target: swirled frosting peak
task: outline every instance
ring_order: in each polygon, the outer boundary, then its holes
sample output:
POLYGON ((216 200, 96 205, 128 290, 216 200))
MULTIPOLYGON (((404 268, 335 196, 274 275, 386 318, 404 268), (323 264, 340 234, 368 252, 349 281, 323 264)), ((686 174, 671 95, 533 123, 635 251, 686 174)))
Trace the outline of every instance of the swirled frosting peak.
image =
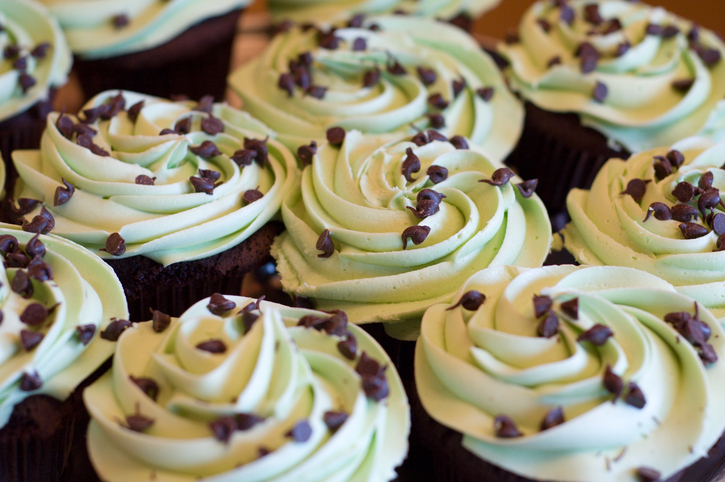
POLYGON ((88 388, 83 397, 93 420, 89 430, 89 452, 94 466, 104 481, 194 481, 201 477, 228 481, 349 480, 384 481, 395 477, 394 468, 405 458, 410 421, 409 408, 402 384, 386 353, 367 333, 347 323, 344 312, 326 313, 287 307, 267 302, 217 294, 194 305, 178 319, 164 319, 158 312, 151 322, 137 324, 120 336, 112 371, 88 388))
POLYGON ((13 159, 21 180, 14 191, 17 198, 36 199, 45 204, 30 211, 19 208, 31 227, 41 209, 54 220, 53 232, 73 240, 107 257, 145 256, 166 265, 206 257, 226 250, 243 241, 277 214, 283 196, 298 179, 296 161, 289 150, 269 137, 271 131, 248 115, 223 104, 214 104, 208 97, 199 102, 173 102, 129 92, 105 92, 93 98, 83 109, 80 118, 56 113, 49 115, 40 151, 14 151, 13 159))
POLYGON ((670 282, 681 292, 696 299, 720 315, 725 314, 725 250, 725 209, 720 198, 720 192, 725 189, 725 171, 721 168, 725 152, 725 144, 715 144, 703 138, 688 138, 668 148, 658 148, 632 156, 628 161, 612 160, 607 162, 597 176, 590 191, 574 189, 567 197, 567 207, 572 220, 563 231, 565 247, 583 264, 628 266, 648 271, 670 282))
POLYGON ((56 20, 49 15, 45 8, 32 0, 8 0, 0 3, 0 53, 2 57, 0 64, 0 122, 27 110, 38 102, 48 100, 50 90, 61 86, 65 83, 72 64, 72 56, 61 30, 56 20))
POLYGON ((367 19, 364 25, 373 28, 344 28, 331 31, 295 27, 274 37, 263 54, 232 73, 228 81, 244 100, 244 108, 279 133, 279 139, 294 148, 313 139, 319 144, 324 141, 326 129, 335 126, 376 134, 396 132, 414 134, 416 129, 437 128, 446 136, 462 135, 483 148, 497 160, 502 160, 512 149, 522 132, 523 108, 506 88, 501 75, 491 58, 464 32, 453 26, 431 20, 400 16, 381 16, 367 19))
POLYGON ((531 6, 522 18, 517 35, 498 49, 511 64, 506 73, 514 90, 539 107, 549 111, 578 113, 583 124, 594 128, 633 152, 670 144, 688 136, 697 135, 706 124, 720 124, 709 115, 722 116, 722 109, 714 110, 725 94, 725 45, 716 35, 662 9, 638 2, 573 0, 569 2, 540 1, 531 6))
POLYGON ((676 292, 672 285, 648 273, 621 267, 577 267, 569 265, 526 270, 514 267, 494 267, 473 275, 454 297, 455 304, 434 305, 425 313, 415 355, 415 376, 420 399, 427 412, 439 422, 463 434, 463 447, 485 460, 529 479, 573 482, 663 480, 707 454, 725 429, 725 410, 721 402, 725 392, 725 334, 714 315, 692 299, 676 292), (457 303, 472 291, 486 297, 478 307, 457 303), (657 476, 646 479, 639 476, 644 473, 657 476))
MULTIPOLYGON (((530 183, 521 183, 510 170, 491 160, 478 149, 467 149, 463 138, 447 140, 435 131, 427 131, 403 140, 369 136, 351 130, 338 148, 329 143, 321 146, 311 164, 303 171, 301 187, 287 196, 281 209, 287 231, 275 240, 272 249, 285 289, 297 295, 312 298, 319 310, 343 309, 354 323, 381 321, 406 327, 404 320, 415 326, 426 308, 435 303, 449 301, 464 281, 475 272, 491 265, 514 264, 531 267, 540 266, 548 252, 551 239, 549 220, 542 203, 532 192, 530 183)), ((395 336, 415 337, 415 331, 395 336)))
POLYGON ((97 256, 80 246, 58 237, 23 232, 16 226, 1 224, 0 229, 0 254, 3 264, 0 268, 0 428, 6 424, 15 405, 30 395, 45 394, 64 400, 80 382, 100 366, 113 352, 115 339, 111 334, 117 326, 123 327, 126 322, 120 320, 128 317, 126 302, 121 285, 111 268, 97 256))

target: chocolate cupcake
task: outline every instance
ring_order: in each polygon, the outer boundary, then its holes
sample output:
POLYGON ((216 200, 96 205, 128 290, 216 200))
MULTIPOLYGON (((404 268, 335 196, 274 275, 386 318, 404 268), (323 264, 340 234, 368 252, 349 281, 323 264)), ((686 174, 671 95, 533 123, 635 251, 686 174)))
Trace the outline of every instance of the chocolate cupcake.
POLYGON ((196 100, 208 94, 220 100, 225 97, 225 78, 229 69, 232 48, 239 16, 250 0, 178 0, 170 1, 130 2, 113 5, 107 2, 70 0, 53 1, 45 0, 53 16, 58 18, 76 58, 75 68, 87 99, 109 89, 125 89, 168 98, 174 95, 184 95, 196 100))
POLYGON ((668 144, 694 134, 719 135, 712 128, 721 129, 722 109, 715 109, 725 94, 725 63, 721 61, 725 46, 715 34, 673 14, 646 4, 623 1, 606 1, 575 0, 568 2, 540 1, 531 6, 522 19, 517 34, 499 46, 499 52, 510 62, 505 73, 512 89, 527 102, 527 116, 522 141, 506 162, 526 177, 537 177, 540 182, 540 195, 553 215, 563 211, 566 194, 571 187, 588 187, 602 164, 610 157, 626 158, 629 154, 668 144))
POLYGON ((98 253, 112 265, 125 287, 132 321, 148 319, 150 308, 177 315, 196 301, 217 292, 238 294, 244 274, 267 262, 272 239, 281 229, 281 223, 271 222, 279 210, 283 196, 299 178, 293 153, 269 137, 269 130, 248 115, 223 104, 212 104, 210 97, 198 102, 173 102, 129 92, 114 91, 97 96, 83 108, 80 117, 58 114, 49 115, 41 151, 15 151, 14 158, 20 177, 14 191, 19 205, 12 204, 12 214, 21 217, 26 230, 48 231, 73 240, 98 253))

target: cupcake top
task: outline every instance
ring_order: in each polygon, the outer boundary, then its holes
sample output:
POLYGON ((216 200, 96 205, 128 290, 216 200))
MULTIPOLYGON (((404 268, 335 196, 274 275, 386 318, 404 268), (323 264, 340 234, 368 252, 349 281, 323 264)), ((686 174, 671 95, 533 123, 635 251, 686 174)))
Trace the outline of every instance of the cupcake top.
POLYGON ((463 447, 485 460, 530 479, 588 482, 662 480, 706 455, 725 429, 725 410, 721 402, 725 392, 725 334, 714 315, 701 305, 675 291, 671 285, 645 272, 619 267, 577 267, 569 265, 527 270, 514 267, 495 267, 476 274, 457 292, 454 305, 435 305, 425 313, 415 355, 416 385, 424 408, 437 421, 463 434, 463 447))
POLYGON ((447 19, 451 19, 459 15, 464 15, 470 17, 476 17, 497 6, 501 0, 429 0, 425 1, 409 0, 350 0, 346 1, 330 0, 270 0, 269 5, 273 18, 280 20, 288 19, 303 22, 314 22, 344 20, 356 14, 389 14, 399 12, 417 16, 447 19))
POLYGON ((286 196, 281 210, 287 231, 276 239, 272 247, 284 289, 300 296, 312 298, 318 310, 343 309, 354 323, 381 321, 396 324, 389 329, 396 337, 415 338, 421 314, 432 304, 450 301, 463 282, 475 272, 491 265, 513 264, 532 267, 541 266, 548 252, 551 239, 549 219, 542 203, 533 192, 535 182, 521 182, 510 170, 491 160, 477 148, 468 148, 464 138, 447 139, 435 131, 430 130, 409 138, 372 137, 353 130, 320 147, 309 166, 303 171, 301 187, 286 196))
MULTIPOLYGON (((715 34, 675 15, 643 3, 623 1, 572 0, 568 2, 540 1, 531 6, 524 15, 517 34, 499 47, 499 51, 511 64, 505 71, 513 89, 545 111, 578 113, 583 124, 594 128, 633 152, 670 144, 700 131, 725 93, 725 63, 721 60, 725 46, 715 34)), ((722 109, 711 115, 722 117, 722 109)))
POLYGON ((100 0, 41 0, 48 8, 52 15, 59 20, 73 53, 88 59, 113 57, 150 49, 166 43, 179 35, 192 26, 206 19, 222 15, 250 4, 250 0, 125 0, 119 3, 100 0))
POLYGON ((240 297, 215 295, 194 305, 177 320, 155 312, 153 322, 136 324, 121 337, 115 353, 113 369, 84 392, 84 401, 92 417, 88 444, 91 460, 103 481, 195 481, 202 477, 217 480, 272 481, 290 480, 391 480, 406 454, 410 419, 408 401, 398 375, 382 348, 364 331, 347 323, 344 312, 324 313, 240 297))
POLYGON ((26 218, 26 229, 53 229, 54 233, 73 240, 105 257, 145 256, 165 265, 207 257, 236 246, 268 221, 278 212, 283 196, 299 178, 293 153, 269 137, 270 131, 247 114, 207 98, 199 102, 173 102, 129 92, 102 92, 82 108, 81 118, 56 113, 49 115, 40 151, 15 151, 12 156, 20 178, 15 189, 16 198, 40 200, 49 216, 48 223, 41 226, 36 223, 41 206, 26 203, 15 210, 26 218))
POLYGON ((56 236, 22 232, 17 226, 2 224, 0 228, 0 254, 3 260, 0 277, 0 428, 6 424, 15 405, 30 395, 46 394, 62 400, 84 379, 100 366, 113 352, 118 333, 128 326, 126 301, 121 285, 112 269, 97 256, 80 246, 56 236))
POLYGON ((725 241, 725 211, 718 191, 725 188, 725 172, 721 168, 725 153, 725 144, 716 144, 701 138, 688 138, 668 148, 660 148, 634 155, 627 161, 612 159, 603 166, 589 191, 574 189, 567 196, 567 207, 572 220, 562 232, 565 246, 582 264, 629 266, 644 270, 663 278, 676 286, 677 290, 694 298, 720 315, 725 315, 725 241))
POLYGON ((51 89, 59 87, 65 83, 72 64, 72 56, 56 20, 50 16, 44 7, 31 0, 4 0, 0 5, 0 51, 3 55, 0 64, 0 122, 27 110, 39 101, 47 100, 51 89))
POLYGON ((278 132, 280 139, 294 149, 315 139, 318 144, 324 141, 326 129, 335 126, 371 133, 415 133, 418 129, 435 128, 447 136, 463 135, 482 147, 496 160, 501 160, 510 152, 520 136, 523 118, 523 107, 506 88, 503 79, 494 62, 466 33, 453 26, 428 19, 398 16, 368 18, 364 24, 370 28, 344 28, 331 31, 295 27, 274 37, 264 53, 231 74, 228 81, 244 100, 244 108, 278 132), (426 35, 431 31, 437 32, 434 38, 426 35))

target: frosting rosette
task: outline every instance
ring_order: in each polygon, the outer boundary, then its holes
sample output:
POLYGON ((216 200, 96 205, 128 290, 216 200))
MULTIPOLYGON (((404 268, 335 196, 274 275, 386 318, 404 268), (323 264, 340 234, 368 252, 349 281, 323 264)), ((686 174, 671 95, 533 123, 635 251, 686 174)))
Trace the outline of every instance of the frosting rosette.
MULTIPOLYGON (((283 196, 299 178, 293 153, 269 137, 271 131, 248 115, 223 104, 213 104, 208 98, 198 102, 173 102, 129 92, 106 92, 94 97, 83 109, 82 119, 56 113, 49 115, 40 151, 14 151, 13 159, 21 179, 15 189, 16 197, 39 200, 44 205, 15 210, 29 220, 37 218, 38 211, 48 213, 51 220, 46 228, 100 253, 102 257, 125 257, 143 255, 164 265, 203 258, 219 253, 239 244, 277 214, 283 196)), ((30 229, 44 228, 30 222, 30 229)))
POLYGON ((424 1, 408 0, 351 0, 347 1, 325 0, 270 0, 269 5, 273 18, 280 20, 289 19, 294 21, 305 22, 310 21, 314 22, 344 20, 355 14, 391 14, 397 11, 416 16, 451 19, 461 15, 474 18, 496 7, 501 0, 428 0, 424 1))
POLYGON ((358 327, 347 325, 344 312, 324 313, 240 297, 216 295, 197 303, 176 320, 156 314, 152 322, 136 324, 119 339, 112 370, 85 391, 84 400, 92 418, 88 444, 91 461, 102 479, 112 481, 143 480, 169 481, 222 480, 274 481, 291 480, 348 480, 385 481, 395 477, 394 468, 405 458, 410 421, 408 402, 402 384, 383 349, 358 327))
POLYGON ((415 355, 415 378, 420 399, 427 412, 440 423, 463 434, 463 447, 482 459, 522 476, 538 480, 585 481, 619 481, 662 480, 706 455, 725 429, 725 412, 720 401, 725 392, 723 357, 725 350, 723 330, 712 313, 659 278, 645 272, 623 267, 578 267, 568 265, 526 270, 507 266, 487 269, 473 276, 458 292, 455 305, 435 305, 425 313, 415 355))
POLYGON ((123 290, 112 269, 97 256, 72 242, 52 235, 37 235, 21 231, 18 227, 2 224, 0 228, 0 253, 4 262, 0 270, 0 310, 2 314, 0 326, 0 428, 7 423, 14 406, 30 395, 45 394, 61 400, 66 399, 79 383, 94 371, 113 353, 114 345, 111 334, 121 321, 114 321, 128 316, 123 290))
POLYGON ((432 304, 449 301, 464 281, 474 273, 489 266, 514 264, 531 267, 540 266, 548 253, 551 240, 551 229, 545 208, 533 191, 533 182, 520 183, 513 173, 475 148, 468 149, 461 138, 447 140, 433 130, 416 135, 413 140, 366 136, 356 130, 347 133, 340 147, 329 144, 321 146, 311 164, 303 170, 301 187, 286 196, 281 210, 287 231, 276 239, 272 249, 285 291, 311 298, 319 310, 343 309, 354 323, 382 321, 391 324, 385 328, 396 337, 415 338, 421 314, 432 304))
POLYGON ((279 139, 294 149, 314 139, 318 144, 325 140, 325 131, 334 126, 375 134, 398 132, 412 134, 418 129, 433 127, 447 136, 462 135, 484 148, 495 160, 502 160, 512 149, 521 134, 523 115, 522 105, 506 88, 502 76, 492 59, 464 32, 453 26, 427 19, 398 16, 381 16, 367 19, 364 24, 373 28, 344 28, 328 31, 295 27, 274 37, 264 53, 230 74, 229 83, 244 101, 244 108, 279 133, 279 139), (432 31, 437 33, 432 37, 425 34, 432 31))
POLYGON ((659 148, 634 155, 627 161, 610 159, 598 174, 590 190, 572 189, 567 198, 567 207, 572 220, 562 232, 566 249, 582 264, 628 266, 649 272, 670 282, 682 293, 690 296, 722 316, 725 312, 725 253, 721 253, 725 240, 724 212, 719 193, 725 186, 725 172, 720 168, 725 154, 725 144, 715 144, 703 138, 689 138, 675 144, 670 148, 659 148))
POLYGON ((709 119, 710 115, 721 116, 714 109, 725 93, 725 62, 720 61, 725 45, 715 34, 660 8, 637 2, 574 0, 570 2, 540 1, 531 6, 523 16, 517 35, 498 49, 510 64, 505 73, 513 88, 525 99, 546 111, 578 113, 583 125, 592 127, 633 152, 670 144, 685 137, 697 134, 707 124, 719 124, 718 119, 709 119))
POLYGON ((37 103, 48 99, 50 90, 61 86, 65 83, 72 64, 72 57, 62 32, 56 20, 50 16, 43 6, 31 0, 7 0, 0 3, 0 49, 3 53, 3 61, 0 65, 0 121, 8 119, 19 113, 24 112, 37 103))
POLYGON ((150 49, 168 42, 202 20, 222 15, 250 4, 250 0, 171 0, 167 1, 149 0, 127 0, 120 4, 99 0, 86 1, 82 0, 41 0, 48 8, 51 14, 60 22, 72 51, 77 55, 87 59, 112 57, 150 49))

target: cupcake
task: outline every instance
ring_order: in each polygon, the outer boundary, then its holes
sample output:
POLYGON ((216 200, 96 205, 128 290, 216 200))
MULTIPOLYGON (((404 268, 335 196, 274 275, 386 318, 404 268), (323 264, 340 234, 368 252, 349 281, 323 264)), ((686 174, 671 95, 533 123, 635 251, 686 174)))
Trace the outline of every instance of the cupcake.
POLYGON ((725 62, 720 61, 725 45, 715 34, 664 10, 641 2, 574 0, 569 2, 540 1, 531 6, 522 19, 517 34, 499 47, 499 52, 510 64, 505 73, 512 87, 526 102, 526 124, 520 145, 507 161, 525 177, 537 177, 540 182, 540 195, 552 212, 562 211, 567 191, 572 187, 588 187, 599 168, 610 157, 627 158, 630 152, 637 152, 672 143, 685 137, 694 135, 718 120, 709 116, 722 116, 715 107, 725 94, 725 62))
MULTIPOLYGON (((423 316, 421 336, 416 347, 415 374, 420 403, 430 418, 421 433, 425 443, 433 448, 439 479, 454 482, 476 480, 619 481, 661 481, 677 473, 673 480, 704 480, 695 467, 679 472, 709 453, 725 429, 725 413, 721 401, 725 393, 725 334, 715 315, 690 298, 680 294, 668 283, 652 275, 629 268, 556 266, 529 270, 512 267, 494 267, 478 273, 463 285, 451 303, 432 306, 423 316), (464 304, 474 293, 484 301, 472 307, 464 304)), ((712 466, 722 455, 704 462, 712 466)))
POLYGON ((109 89, 126 89, 163 97, 182 94, 197 100, 208 94, 221 101, 225 93, 225 78, 229 70, 233 42, 240 13, 250 0, 160 0, 113 4, 98 0, 42 0, 61 24, 75 57, 75 68, 87 99, 109 89))
POLYGON ((658 148, 632 156, 628 161, 609 160, 597 176, 590 191, 574 189, 567 198, 567 206, 572 220, 562 232, 566 249, 582 264, 628 266, 647 271, 668 281, 680 292, 697 300, 721 316, 725 315, 725 254, 721 252, 725 243, 725 214, 718 189, 725 189, 725 177, 720 167, 725 156, 725 144, 716 144, 703 138, 688 138, 666 148, 658 148))
POLYGON ((27 233, 14 226, 3 224, 0 228, 0 253, 4 262, 0 272, 0 397, 0 481, 53 481, 58 479, 68 456, 73 435, 74 417, 83 409, 78 386, 112 355, 118 332, 128 325, 126 303, 120 283, 111 269, 97 256, 80 246, 56 236, 27 233))
POLYGON ((371 28, 346 28, 328 31, 296 27, 274 37, 263 54, 232 73, 229 79, 230 85, 243 99, 245 109, 278 132, 280 140, 295 149, 313 140, 318 144, 324 142, 328 128, 356 129, 371 134, 399 133, 412 134, 430 128, 436 129, 446 136, 462 135, 483 148, 496 160, 502 160, 516 144, 522 127, 523 110, 520 104, 506 89, 501 75, 492 59, 484 53, 472 38, 458 28, 426 19, 398 16, 369 18, 365 24, 371 28), (437 32, 434 38, 423 36, 432 31, 437 32))
POLYGON ((229 480, 269 481, 286 480, 391 480, 407 451, 407 436, 410 426, 409 404, 399 379, 384 351, 365 332, 347 323, 343 312, 323 313, 244 298, 216 295, 193 306, 178 319, 136 324, 119 339, 112 370, 85 391, 84 400, 92 417, 88 448, 93 466, 104 481, 196 481, 199 477, 229 480))
POLYGON ((267 262, 272 239, 281 229, 281 223, 271 222, 278 212, 284 194, 297 182, 298 174, 294 154, 269 137, 270 131, 248 115, 223 104, 211 104, 210 97, 198 102, 173 102, 130 92, 113 91, 97 95, 83 108, 80 118, 54 113, 49 116, 40 151, 16 151, 13 156, 20 178, 14 190, 19 206, 11 205, 27 230, 49 231, 82 244, 109 262, 119 276, 127 294, 132 321, 147 319, 150 307, 176 316, 196 301, 217 292, 239 294, 244 274, 267 262))
POLYGON ((549 222, 544 206, 533 192, 534 182, 522 182, 507 168, 491 160, 478 148, 468 148, 463 138, 445 139, 440 133, 431 130, 414 137, 394 140, 381 136, 366 136, 357 131, 348 132, 338 144, 328 143, 320 146, 310 165, 303 172, 301 186, 285 196, 281 213, 287 230, 274 243, 272 250, 285 290, 298 296, 310 298, 316 308, 322 310, 343 309, 353 323, 384 322, 389 333, 398 338, 415 340, 421 314, 431 305, 450 301, 463 282, 474 273, 490 265, 511 264, 533 267, 541 265, 549 250, 551 239, 549 222))
POLYGON ((72 56, 56 20, 50 16, 43 6, 31 0, 7 0, 0 3, 0 50, 3 60, 0 64, 0 156, 10 169, 8 178, 11 182, 15 177, 10 155, 12 150, 37 148, 45 125, 46 115, 51 111, 55 89, 66 83, 72 62, 72 56))

